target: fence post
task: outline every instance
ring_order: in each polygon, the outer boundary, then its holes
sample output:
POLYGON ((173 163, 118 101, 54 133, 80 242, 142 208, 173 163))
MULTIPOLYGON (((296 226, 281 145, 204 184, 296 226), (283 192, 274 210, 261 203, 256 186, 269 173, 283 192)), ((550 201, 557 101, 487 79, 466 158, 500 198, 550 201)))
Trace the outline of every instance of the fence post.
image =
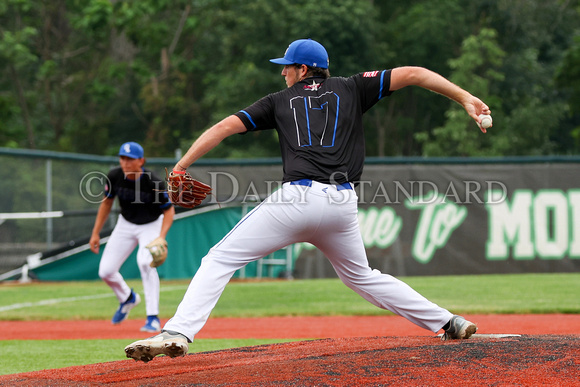
MULTIPOLYGON (((49 158, 47 158, 46 163, 46 212, 52 212, 52 160, 49 158)), ((53 220, 50 216, 46 220, 46 238, 47 248, 49 251, 52 247, 53 235, 53 220)))

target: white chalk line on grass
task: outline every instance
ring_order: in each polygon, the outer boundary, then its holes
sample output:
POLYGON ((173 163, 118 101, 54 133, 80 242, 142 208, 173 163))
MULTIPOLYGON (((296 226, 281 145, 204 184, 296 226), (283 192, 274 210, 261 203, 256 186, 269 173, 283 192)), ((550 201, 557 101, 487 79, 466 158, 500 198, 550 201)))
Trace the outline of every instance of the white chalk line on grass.
MULTIPOLYGON (((18 303, 4 306, 0 306, 0 312, 39 306, 53 305, 68 302, 73 302, 105 298, 114 297, 114 293, 109 293, 105 294, 91 295, 85 296, 71 297, 61 298, 42 300, 34 302, 18 303)), ((172 291, 177 290, 185 290, 188 286, 173 286, 169 287, 164 287, 160 289, 160 292, 172 291)))

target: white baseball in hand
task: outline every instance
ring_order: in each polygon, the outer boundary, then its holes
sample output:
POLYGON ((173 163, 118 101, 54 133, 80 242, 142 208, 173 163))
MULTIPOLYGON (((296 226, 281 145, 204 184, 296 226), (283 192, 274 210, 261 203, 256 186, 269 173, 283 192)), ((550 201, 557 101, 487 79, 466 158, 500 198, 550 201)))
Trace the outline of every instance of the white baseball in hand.
POLYGON ((492 119, 491 115, 480 114, 479 117, 481 121, 480 127, 486 129, 492 126, 492 119))

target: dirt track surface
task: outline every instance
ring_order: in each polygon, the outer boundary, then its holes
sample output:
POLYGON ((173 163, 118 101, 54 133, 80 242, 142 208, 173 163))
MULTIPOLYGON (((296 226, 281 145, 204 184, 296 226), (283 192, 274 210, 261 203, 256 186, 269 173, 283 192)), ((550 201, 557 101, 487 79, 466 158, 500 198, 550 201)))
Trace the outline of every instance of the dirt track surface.
MULTIPOLYGON (((236 319, 232 318, 211 318, 196 337, 198 339, 208 338, 217 339, 223 338, 290 339, 299 339, 389 336, 433 336, 433 333, 413 325, 404 318, 396 316, 333 316, 329 317, 281 317, 236 319)), ((149 333, 139 332, 144 320, 128 320, 119 325, 113 325, 107 320, 89 321, 80 320, 76 321, 0 321, 0 340, 84 339, 137 339, 149 337, 149 333)), ((478 333, 486 334, 497 333, 512 333, 534 335, 556 334, 554 335, 580 334, 580 315, 567 314, 535 315, 464 315, 478 325, 478 333)))
MULTIPOLYGON (((576 332, 580 326, 579 315, 492 315, 471 315, 466 317, 480 325, 478 333, 468 340, 443 342, 432 333, 415 327, 401 317, 350 317, 246 319, 210 319, 197 338, 230 337, 280 338, 327 337, 322 339, 191 354, 177 359, 158 357, 147 364, 128 360, 10 375, 0 376, 0 386, 99 386, 103 385, 136 386, 178 385, 199 386, 381 386, 391 385, 422 386, 457 385, 464 386, 580 386, 580 335, 576 332), (518 334, 522 336, 497 336, 493 334, 518 334)), ((75 331, 86 339, 89 331, 102 338, 111 333, 118 335, 110 338, 141 338, 144 334, 137 331, 143 321, 130 320, 114 327, 107 321, 96 321, 93 326, 88 321, 60 322, 39 336, 55 339, 58 333, 75 331)), ((35 329, 32 322, 21 322, 21 329, 10 333, 12 339, 39 333, 49 326, 44 322, 35 329)), ((0 332, 5 336, 9 327, 6 322, 0 322, 0 332)))

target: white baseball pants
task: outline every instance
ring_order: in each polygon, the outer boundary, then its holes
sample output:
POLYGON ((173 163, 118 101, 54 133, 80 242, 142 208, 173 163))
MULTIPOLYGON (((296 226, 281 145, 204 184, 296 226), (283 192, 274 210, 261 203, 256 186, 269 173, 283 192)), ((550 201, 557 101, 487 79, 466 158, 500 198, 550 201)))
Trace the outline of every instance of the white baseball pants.
POLYGON ((125 302, 131 294, 131 289, 127 284, 119 271, 121 267, 135 248, 139 246, 137 253, 137 262, 143 285, 147 315, 159 315, 159 303, 160 283, 157 269, 149 266, 153 258, 145 246, 159 236, 163 219, 163 215, 153 222, 147 224, 139 225, 129 222, 119 215, 117 223, 106 245, 101 258, 99 268, 99 277, 109 285, 121 303, 125 302))
POLYGON ((369 267, 357 217, 357 195, 353 189, 337 190, 337 186, 313 182, 311 187, 286 183, 246 216, 218 243, 214 246, 204 258, 173 318, 166 323, 163 329, 182 333, 192 341, 204 325, 227 284, 236 270, 277 250, 293 243, 308 242, 319 248, 330 261, 342 281, 365 299, 378 307, 389 310, 406 318, 420 327, 437 332, 453 317, 450 312, 429 301, 403 282, 369 267))

